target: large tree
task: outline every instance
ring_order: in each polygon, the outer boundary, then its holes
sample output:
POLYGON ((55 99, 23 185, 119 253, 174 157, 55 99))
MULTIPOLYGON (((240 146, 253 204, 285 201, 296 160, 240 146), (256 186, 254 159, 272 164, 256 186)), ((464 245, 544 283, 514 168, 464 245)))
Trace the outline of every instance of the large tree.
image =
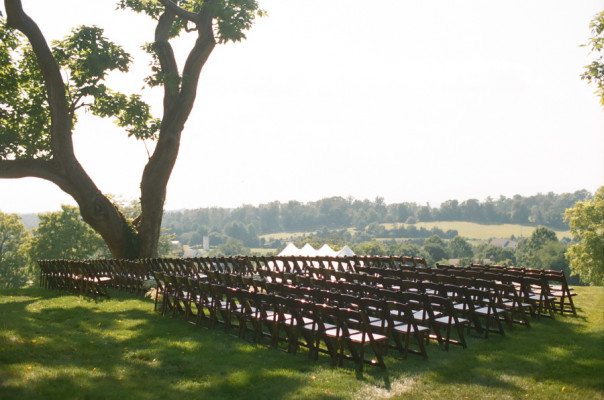
POLYGON ((566 256, 570 263, 570 268, 574 274, 579 275, 582 281, 594 285, 604 285, 604 185, 598 189, 593 200, 588 200, 576 203, 574 207, 566 210, 565 217, 569 222, 571 233, 579 243, 572 245, 567 251, 566 256))
POLYGON ((85 221, 102 236, 114 257, 156 257, 167 184, 178 155, 181 134, 195 101, 200 72, 216 44, 242 40, 256 17, 263 14, 255 0, 120 0, 117 7, 145 14, 157 21, 154 41, 144 46, 153 58, 152 73, 146 80, 147 85, 164 87, 162 120, 152 117, 149 106, 136 95, 129 96, 109 89, 105 84, 105 78, 110 71, 128 71, 130 56, 122 48, 103 37, 103 31, 96 27, 78 27, 66 38, 49 46, 38 26, 25 12, 20 0, 4 0, 7 21, 0 20, 0 178, 38 177, 52 182, 74 198, 85 221), (126 217, 110 199, 102 193, 80 164, 74 152, 72 137, 78 113, 85 110, 100 117, 112 117, 131 136, 141 139, 156 139, 157 143, 144 170, 141 180, 141 213, 132 220, 126 217), (170 41, 184 32, 195 34, 197 38, 180 70, 170 41))

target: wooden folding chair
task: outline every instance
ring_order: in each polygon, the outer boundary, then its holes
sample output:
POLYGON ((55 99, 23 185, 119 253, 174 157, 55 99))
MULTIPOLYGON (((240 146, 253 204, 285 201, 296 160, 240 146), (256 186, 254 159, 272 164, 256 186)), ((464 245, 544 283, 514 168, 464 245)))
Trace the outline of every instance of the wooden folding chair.
POLYGON ((548 283, 551 296, 555 297, 554 307, 562 316, 565 313, 571 313, 576 316, 576 309, 572 298, 578 294, 572 291, 567 282, 566 277, 563 271, 556 271, 550 270, 545 272, 545 276, 548 283))
POLYGON ((508 310, 510 316, 508 322, 510 329, 512 329, 514 324, 522 325, 530 328, 530 323, 526 315, 530 312, 531 304, 523 302, 521 297, 515 287, 512 283, 505 283, 501 282, 496 284, 497 302, 497 307, 508 310))
POLYGON ((428 357, 424 343, 427 339, 430 332, 430 328, 417 324, 410 307, 405 303, 389 299, 386 303, 389 311, 387 314, 388 332, 387 336, 392 339, 395 344, 390 346, 396 349, 403 354, 403 359, 407 359, 408 353, 412 353, 422 355, 426 360, 428 357), (410 347, 410 340, 412 336, 415 339, 418 350, 410 347))
POLYGON ((464 330, 465 326, 469 325, 469 320, 458 316, 451 300, 447 298, 435 295, 428 295, 428 299, 431 305, 430 310, 439 312, 440 316, 432 316, 432 323, 438 325, 445 330, 446 334, 442 338, 445 345, 445 350, 449 350, 449 343, 459 345, 466 349, 467 346, 464 334, 464 330), (451 332, 453 327, 457 333, 458 339, 456 340, 451 338, 451 332))
POLYGON ((388 345, 388 336, 373 332, 369 323, 367 316, 363 310, 341 309, 337 310, 338 320, 338 326, 334 330, 339 330, 340 334, 339 339, 339 365, 342 366, 344 358, 349 358, 356 362, 358 371, 362 371, 365 363, 376 365, 382 368, 386 367, 383 359, 383 355, 388 345), (374 358, 365 358, 366 347, 371 347, 374 358))
POLYGON ((483 284, 487 281, 482 281, 482 285, 479 279, 475 279, 475 287, 466 289, 471 298, 473 312, 473 316, 481 318, 485 321, 485 325, 484 329, 476 323, 469 325, 468 331, 474 328, 480 333, 484 333, 486 339, 491 331, 498 334, 505 335, 500 315, 508 312, 506 310, 497 306, 497 299, 495 290, 488 284, 483 284))
POLYGON ((522 283, 523 301, 532 305, 532 315, 536 314, 537 318, 546 317, 554 319, 555 300, 556 301, 555 297, 550 294, 549 287, 545 277, 546 276, 527 275, 522 278, 522 283))

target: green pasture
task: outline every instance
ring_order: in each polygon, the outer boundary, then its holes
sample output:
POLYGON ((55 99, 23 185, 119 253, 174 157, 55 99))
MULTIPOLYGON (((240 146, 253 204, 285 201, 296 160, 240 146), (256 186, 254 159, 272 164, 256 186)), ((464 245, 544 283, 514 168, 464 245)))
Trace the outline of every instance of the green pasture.
MULTIPOLYGON (((529 237, 537 227, 513 224, 494 224, 488 225, 462 221, 436 221, 434 222, 419 222, 414 225, 418 228, 423 227, 427 229, 431 229, 437 227, 446 232, 448 230, 457 230, 460 236, 470 239, 485 240, 492 238, 510 238, 513 234, 516 238, 525 237, 529 237)), ((387 223, 382 225, 388 230, 393 229, 402 225, 409 228, 410 224, 405 224, 387 223)), ((559 240, 565 237, 571 238, 570 231, 555 231, 559 240)))
POLYGON ((604 399, 604 287, 576 287, 579 315, 532 321, 532 328, 517 327, 502 337, 495 334, 488 339, 470 338, 467 350, 455 346, 446 352, 435 344, 428 345, 429 361, 411 354, 407 360, 398 359, 399 353, 391 350, 386 358, 387 370, 367 366, 363 374, 356 373, 354 364, 345 362, 342 368, 332 367, 329 357, 323 356, 316 362, 309 360, 304 349, 294 355, 245 341, 223 332, 221 328, 208 329, 187 323, 180 318, 163 317, 153 311, 153 302, 113 291, 111 300, 82 297, 47 289, 0 290, 0 398, 5 399, 262 399, 428 399, 444 398, 475 399, 495 398, 508 399, 604 399))

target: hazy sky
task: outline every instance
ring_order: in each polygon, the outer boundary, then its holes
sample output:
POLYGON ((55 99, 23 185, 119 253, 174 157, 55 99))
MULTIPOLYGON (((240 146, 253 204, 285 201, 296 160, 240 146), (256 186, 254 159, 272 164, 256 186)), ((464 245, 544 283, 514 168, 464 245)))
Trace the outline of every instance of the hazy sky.
MULTIPOLYGON (((243 43, 217 46, 203 71, 195 107, 183 133, 180 154, 169 185, 166 209, 218 206, 226 207, 289 200, 310 201, 329 196, 352 196, 358 199, 384 197, 387 203, 410 201, 435 205, 445 200, 536 194, 540 192, 567 192, 585 188, 593 192, 604 183, 604 113, 594 92, 595 87, 578 78, 592 58, 581 44, 588 42, 590 19, 604 8, 604 0, 504 0, 500 1, 400 0, 258 0, 270 16, 258 20, 243 43)), ((111 77, 112 84, 124 92, 142 92, 161 116, 161 91, 141 90, 148 60, 140 53, 139 46, 153 37, 153 25, 144 17, 114 10, 116 0, 90 2, 23 0, 25 10, 36 20, 49 40, 61 38, 76 24, 95 24, 106 29, 106 35, 137 57, 133 75, 111 77)), ((148 154, 144 143, 130 140, 110 122, 83 115, 74 136, 77 156, 102 191, 128 199, 138 198, 140 177, 148 154)), ((0 210, 4 212, 37 212, 59 209, 61 203, 75 203, 51 183, 36 179, 0 180, 0 210)))

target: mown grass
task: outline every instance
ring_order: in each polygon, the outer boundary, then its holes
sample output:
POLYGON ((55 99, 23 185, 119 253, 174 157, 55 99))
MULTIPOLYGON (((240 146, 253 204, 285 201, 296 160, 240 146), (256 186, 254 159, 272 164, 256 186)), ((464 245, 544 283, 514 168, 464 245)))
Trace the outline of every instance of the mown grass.
POLYGON ((446 352, 431 343, 428 362, 411 354, 408 360, 398 360, 396 352, 388 353, 386 370, 368 366, 363 374, 356 374, 352 363, 345 363, 343 368, 333 368, 328 357, 321 357, 318 362, 309 361, 303 349, 295 356, 229 336, 219 328, 209 330, 156 314, 150 301, 118 293, 110 300, 92 299, 44 289, 0 290, 0 399, 64 398, 153 399, 230 399, 235 398, 266 399, 330 398, 334 399, 397 398, 542 398, 596 399, 604 397, 604 287, 577 287, 579 315, 533 321, 531 329, 517 328, 502 337, 494 335, 487 340, 471 337, 467 350, 455 347, 446 352))
MULTIPOLYGON (((431 229, 436 226, 446 232, 448 230, 457 230, 460 236, 471 239, 487 240, 491 238, 510 238, 513 234, 516 238, 525 237, 529 237, 537 227, 513 224, 480 224, 471 222, 459 221, 436 221, 434 222, 419 222, 414 225, 418 228, 423 227, 427 229, 431 229)), ((564 237, 571 237, 570 231, 555 231, 559 241, 564 237)), ((387 229, 391 229, 403 225, 408 228, 411 224, 401 224, 389 223, 387 224, 381 224, 387 229)))

